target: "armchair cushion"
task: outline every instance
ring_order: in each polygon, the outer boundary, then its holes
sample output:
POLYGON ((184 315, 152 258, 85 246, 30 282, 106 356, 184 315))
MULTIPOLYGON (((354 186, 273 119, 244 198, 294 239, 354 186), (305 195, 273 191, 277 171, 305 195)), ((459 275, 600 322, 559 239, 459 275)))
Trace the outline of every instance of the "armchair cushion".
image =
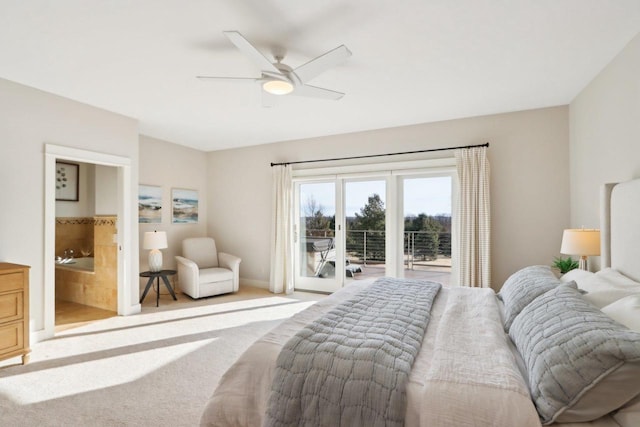
POLYGON ((229 280, 233 280, 233 273, 231 270, 224 268, 208 268, 204 269, 200 269, 199 274, 199 284, 203 284, 208 283, 224 281, 229 280))
POLYGON ((184 257, 196 263, 200 269, 217 267, 219 266, 218 257, 215 241, 214 239, 206 237, 200 238, 188 238, 183 240, 182 247, 183 257, 184 257))

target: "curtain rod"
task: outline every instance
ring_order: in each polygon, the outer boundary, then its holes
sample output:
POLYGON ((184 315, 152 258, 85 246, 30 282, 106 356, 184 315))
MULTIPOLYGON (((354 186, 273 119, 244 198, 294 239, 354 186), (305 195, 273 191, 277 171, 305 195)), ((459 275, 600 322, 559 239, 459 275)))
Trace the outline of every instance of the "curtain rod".
POLYGON ((443 148, 430 149, 411 151, 380 154, 357 156, 336 158, 324 159, 320 159, 301 161, 286 162, 276 163, 270 163, 271 167, 275 166, 296 164, 324 162, 333 161, 357 159, 398 155, 422 153, 430 152, 445 151, 459 149, 467 149, 479 147, 489 147, 489 142, 483 144, 463 146, 443 148))

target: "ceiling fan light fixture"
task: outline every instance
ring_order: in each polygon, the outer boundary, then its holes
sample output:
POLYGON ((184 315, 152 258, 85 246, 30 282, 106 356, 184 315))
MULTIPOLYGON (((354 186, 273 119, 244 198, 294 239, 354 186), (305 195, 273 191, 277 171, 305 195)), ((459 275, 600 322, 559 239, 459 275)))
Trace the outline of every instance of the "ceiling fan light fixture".
POLYGON ((274 95, 284 95, 288 94, 292 92, 294 88, 290 82, 284 80, 280 80, 274 79, 275 80, 270 80, 263 83, 263 89, 267 92, 274 95))

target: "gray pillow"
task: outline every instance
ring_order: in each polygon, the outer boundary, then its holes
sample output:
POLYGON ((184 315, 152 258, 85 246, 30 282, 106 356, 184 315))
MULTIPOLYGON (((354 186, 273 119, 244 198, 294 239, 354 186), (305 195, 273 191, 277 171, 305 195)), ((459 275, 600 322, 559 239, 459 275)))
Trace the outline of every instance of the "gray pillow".
POLYGON ((596 419, 618 409, 640 393, 640 335, 619 324, 584 299, 578 290, 570 286, 562 285, 538 297, 517 316, 512 325, 509 334, 523 359, 528 376, 531 396, 543 424, 547 425, 556 422, 583 422, 596 419))
POLYGON ((504 328, 507 333, 514 319, 520 312, 524 308, 538 296, 558 286, 563 283, 556 276, 548 266, 529 266, 518 271, 510 276, 505 282, 498 296, 504 303, 504 328))

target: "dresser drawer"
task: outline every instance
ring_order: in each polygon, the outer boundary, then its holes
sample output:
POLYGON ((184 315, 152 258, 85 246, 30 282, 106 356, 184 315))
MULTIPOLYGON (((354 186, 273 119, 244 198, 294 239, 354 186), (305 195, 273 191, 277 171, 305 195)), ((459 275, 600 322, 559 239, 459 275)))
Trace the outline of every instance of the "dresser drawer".
POLYGON ((0 326, 0 357, 4 354, 13 352, 24 348, 24 337, 23 322, 16 322, 0 326))
POLYGON ((0 361, 21 355, 23 365, 28 362, 30 350, 29 325, 29 266, 10 263, 0 262, 0 361))
POLYGON ((0 295, 0 323, 9 322, 22 319, 24 315, 23 310, 24 305, 23 300, 24 296, 23 292, 13 292, 0 295))
POLYGON ((15 290, 22 290, 24 285, 24 274, 21 272, 17 272, 13 273, 4 274, 0 275, 0 293, 15 290))

